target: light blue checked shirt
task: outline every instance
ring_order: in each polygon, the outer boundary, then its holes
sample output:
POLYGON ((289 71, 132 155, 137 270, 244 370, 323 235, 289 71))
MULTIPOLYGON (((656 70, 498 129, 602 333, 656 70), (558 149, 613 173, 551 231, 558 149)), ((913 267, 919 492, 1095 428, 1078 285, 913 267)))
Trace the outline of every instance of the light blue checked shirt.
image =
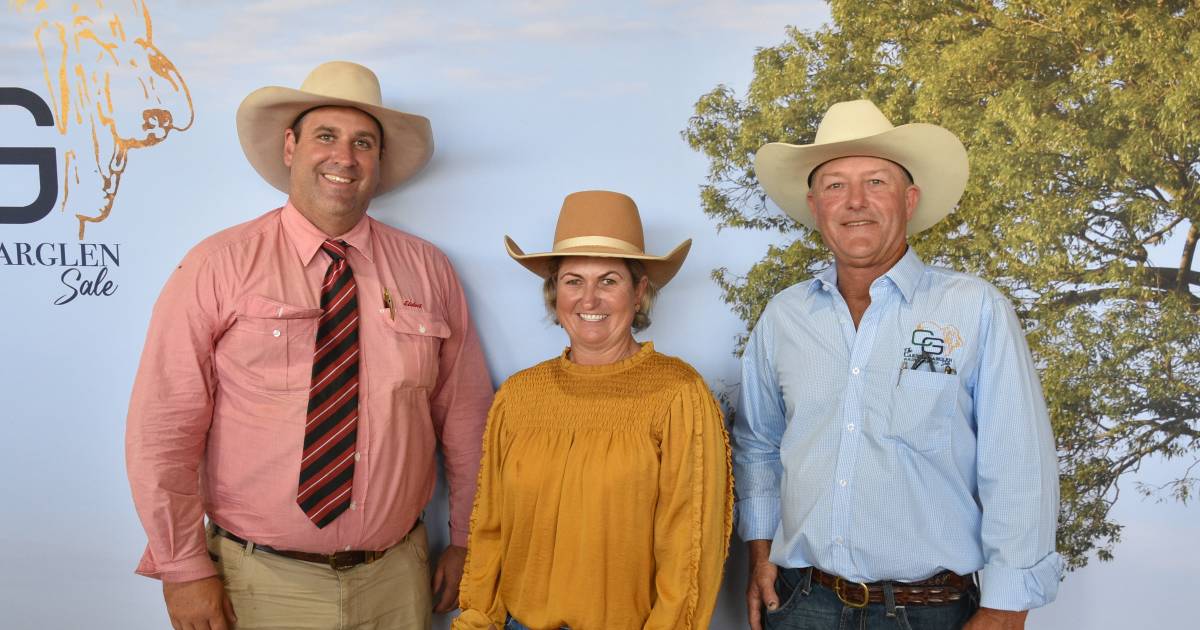
POLYGON ((771 562, 784 567, 815 567, 854 581, 917 581, 947 568, 962 575, 980 571, 983 607, 1024 611, 1054 601, 1063 565, 1054 547, 1059 503, 1055 444, 1037 374, 1015 311, 1001 293, 982 279, 925 264, 910 249, 898 263, 870 286, 871 302, 856 331, 847 305, 837 288, 836 269, 782 291, 766 307, 745 348, 738 416, 732 431, 739 534, 745 540, 772 539, 771 562))

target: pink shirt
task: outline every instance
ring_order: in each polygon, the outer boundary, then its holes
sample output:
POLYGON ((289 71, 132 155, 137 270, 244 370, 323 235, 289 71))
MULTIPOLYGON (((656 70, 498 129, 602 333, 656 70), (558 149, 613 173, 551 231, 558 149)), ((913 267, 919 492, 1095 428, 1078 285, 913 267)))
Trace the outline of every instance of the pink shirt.
POLYGON ((493 391, 461 285, 447 258, 434 245, 366 217, 340 239, 350 244, 348 259, 357 284, 360 315, 360 413, 352 508, 321 530, 308 519, 295 501, 319 308, 319 288, 331 258, 319 248, 326 237, 290 204, 212 236, 191 250, 168 280, 155 306, 130 403, 126 439, 126 461, 134 502, 150 540, 136 572, 172 581, 200 579, 217 573, 206 552, 202 515, 249 540, 281 549, 326 553, 347 549, 380 550, 394 545, 412 528, 431 496, 436 482, 435 442, 440 442, 449 486, 451 543, 465 546, 481 453, 482 434, 493 391), (391 311, 382 305, 384 288, 394 300, 391 311))

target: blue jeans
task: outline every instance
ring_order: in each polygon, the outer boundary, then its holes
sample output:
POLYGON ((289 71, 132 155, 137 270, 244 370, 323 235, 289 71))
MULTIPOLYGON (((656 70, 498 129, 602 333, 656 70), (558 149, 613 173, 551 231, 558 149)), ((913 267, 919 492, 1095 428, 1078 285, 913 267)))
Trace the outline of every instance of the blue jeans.
MULTIPOLYGON (((532 630, 515 619, 510 615, 508 618, 504 627, 504 630, 532 630)), ((566 630, 570 630, 565 626, 561 627, 566 630)))
POLYGON ((774 611, 763 610, 764 628, 770 630, 959 630, 978 609, 978 594, 975 590, 967 597, 951 604, 907 607, 882 604, 870 604, 862 609, 844 605, 834 592, 812 581, 810 569, 791 569, 780 567, 775 587, 782 605, 774 611))

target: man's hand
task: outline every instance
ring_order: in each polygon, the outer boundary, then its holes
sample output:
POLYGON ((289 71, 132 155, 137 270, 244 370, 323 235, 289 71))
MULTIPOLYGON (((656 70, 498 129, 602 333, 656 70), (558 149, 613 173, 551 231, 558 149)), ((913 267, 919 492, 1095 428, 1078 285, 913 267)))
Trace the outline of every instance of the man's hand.
POLYGON ((237 622, 231 601, 225 592, 220 578, 213 576, 196 580, 180 582, 163 582, 164 598, 172 627, 176 630, 231 630, 237 622))
POLYGON ((433 576, 432 588, 436 603, 434 607, 434 612, 443 613, 453 610, 458 607, 458 600, 460 583, 464 570, 467 551, 465 547, 453 545, 449 545, 442 553, 433 576))
POLYGON ((1007 611, 989 608, 980 608, 964 626, 963 630, 1023 630, 1028 611, 1007 611))
POLYGON ((771 540, 752 540, 747 543, 749 554, 749 576, 746 597, 750 627, 754 630, 762 630, 761 608, 765 606, 769 610, 773 611, 780 606, 779 599, 774 587, 779 568, 768 560, 771 547, 771 540))

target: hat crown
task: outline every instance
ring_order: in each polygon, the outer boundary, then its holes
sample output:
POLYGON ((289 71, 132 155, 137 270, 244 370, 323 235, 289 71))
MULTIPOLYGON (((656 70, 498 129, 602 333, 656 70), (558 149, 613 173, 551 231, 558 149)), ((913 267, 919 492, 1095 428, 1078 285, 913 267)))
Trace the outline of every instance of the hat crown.
POLYGON ((320 64, 306 77, 300 88, 301 91, 322 96, 354 101, 376 106, 382 106, 382 100, 380 84, 374 72, 364 66, 355 63, 343 61, 335 61, 320 64))
POLYGON ((895 128, 886 117, 871 101, 864 99, 837 103, 830 107, 819 125, 815 138, 815 144, 827 144, 853 140, 876 135, 890 131, 895 128))
POLYGON ((554 240, 556 245, 570 239, 585 237, 602 237, 622 241, 633 246, 640 252, 645 252, 642 222, 636 203, 628 196, 621 193, 595 190, 571 193, 564 200, 556 227, 554 240))
POLYGON ((551 266, 555 259, 569 256, 625 259, 641 261, 650 280, 656 287, 662 287, 674 277, 690 250, 691 240, 686 240, 665 256, 647 255, 644 245, 642 221, 636 204, 629 196, 611 191, 593 190, 571 193, 564 199, 556 227, 554 244, 550 252, 525 254, 511 237, 505 236, 505 246, 509 256, 528 269, 543 278, 553 277, 551 266))
POLYGON ((374 117, 388 143, 388 158, 382 162, 376 196, 391 190, 412 177, 426 165, 432 155, 434 147, 429 121, 424 117, 383 106, 379 78, 368 68, 348 61, 334 61, 321 64, 312 70, 297 89, 280 86, 266 86, 251 92, 238 107, 236 118, 238 137, 247 158, 255 169, 266 181, 279 190, 288 194, 291 182, 289 166, 284 163, 281 147, 286 129, 293 126, 301 114, 320 107, 341 107, 354 108, 374 117))

